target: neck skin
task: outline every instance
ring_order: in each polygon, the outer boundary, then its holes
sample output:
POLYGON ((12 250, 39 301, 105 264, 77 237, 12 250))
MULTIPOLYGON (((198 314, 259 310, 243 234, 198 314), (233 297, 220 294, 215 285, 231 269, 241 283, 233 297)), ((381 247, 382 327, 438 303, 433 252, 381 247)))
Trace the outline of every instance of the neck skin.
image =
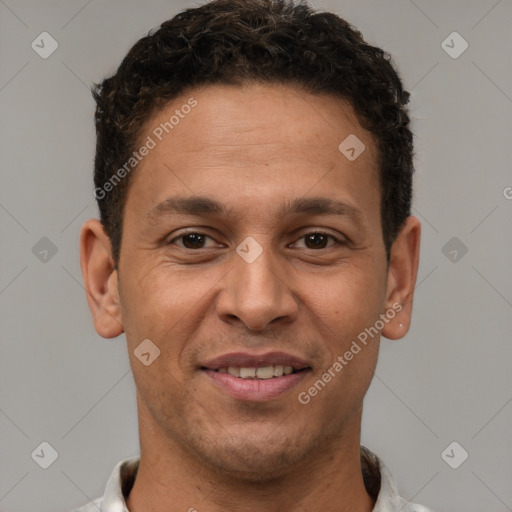
POLYGON ((287 474, 269 481, 257 483, 240 480, 198 462, 164 434, 146 412, 139 410, 139 424, 141 453, 139 469, 134 485, 126 501, 129 512, 173 512, 177 511, 200 512, 217 512, 229 510, 235 512, 276 512, 284 510, 291 512, 318 512, 327 510, 339 512, 371 512, 375 503, 366 490, 362 476, 360 460, 360 430, 362 409, 356 412, 344 427, 343 437, 336 439, 320 454, 315 454, 299 467, 291 468, 287 474))

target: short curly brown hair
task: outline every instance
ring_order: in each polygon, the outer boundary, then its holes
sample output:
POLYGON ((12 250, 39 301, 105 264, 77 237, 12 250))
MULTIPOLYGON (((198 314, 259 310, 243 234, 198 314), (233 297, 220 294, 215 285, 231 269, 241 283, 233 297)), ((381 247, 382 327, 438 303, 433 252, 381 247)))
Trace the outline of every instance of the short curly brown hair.
POLYGON ((334 13, 314 11, 307 3, 295 3, 291 0, 214 0, 199 7, 187 9, 164 23, 155 31, 140 39, 130 50, 114 75, 93 86, 93 95, 97 105, 95 116, 97 139, 94 178, 101 222, 112 243, 113 258, 117 268, 120 256, 124 207, 131 174, 107 189, 106 185, 134 152, 144 125, 155 110, 190 88, 211 84, 227 84, 240 85, 257 82, 295 85, 310 93, 327 93, 348 100, 353 107, 361 125, 374 135, 378 148, 381 186, 381 219, 384 242, 388 259, 391 246, 411 209, 413 164, 413 135, 409 127, 410 120, 406 106, 409 99, 389 54, 365 42, 360 32, 334 13))

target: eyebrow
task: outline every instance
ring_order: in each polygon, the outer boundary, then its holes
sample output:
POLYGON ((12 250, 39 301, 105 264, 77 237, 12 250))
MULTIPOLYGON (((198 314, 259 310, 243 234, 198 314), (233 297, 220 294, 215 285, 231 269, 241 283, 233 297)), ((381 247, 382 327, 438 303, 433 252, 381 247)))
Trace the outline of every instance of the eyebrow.
MULTIPOLYGON (((181 214, 195 216, 229 216, 232 210, 232 208, 212 198, 204 196, 192 196, 188 197, 172 196, 159 203, 146 214, 146 216, 155 220, 160 217, 171 214, 181 214)), ((321 197, 313 197, 309 198, 298 198, 286 201, 278 212, 278 218, 296 214, 327 215, 348 217, 356 221, 361 221, 365 215, 360 209, 341 201, 329 198, 321 197)))

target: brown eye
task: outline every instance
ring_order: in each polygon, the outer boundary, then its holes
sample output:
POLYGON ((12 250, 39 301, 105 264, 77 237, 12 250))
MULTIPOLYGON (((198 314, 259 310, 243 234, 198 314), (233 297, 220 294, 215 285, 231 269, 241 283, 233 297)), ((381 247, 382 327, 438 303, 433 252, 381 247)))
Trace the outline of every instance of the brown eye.
POLYGON ((204 243, 204 241, 205 237, 203 235, 195 233, 185 235, 181 238, 183 239, 183 243, 185 247, 194 249, 197 248, 201 248, 204 243))
POLYGON ((174 244, 176 241, 181 240, 181 244, 176 244, 187 249, 200 249, 204 248, 205 241, 211 237, 200 233, 191 232, 179 236, 175 238, 169 242, 170 245, 174 244))
POLYGON ((306 246, 309 248, 325 248, 327 242, 328 236, 325 235, 320 233, 314 233, 305 236, 306 246))
POLYGON ((308 249, 324 249, 329 248, 335 245, 344 245, 342 241, 339 240, 332 235, 328 233, 320 232, 314 232, 308 233, 300 238, 300 240, 304 239, 305 247, 308 249), (329 238, 335 242, 327 246, 329 238))

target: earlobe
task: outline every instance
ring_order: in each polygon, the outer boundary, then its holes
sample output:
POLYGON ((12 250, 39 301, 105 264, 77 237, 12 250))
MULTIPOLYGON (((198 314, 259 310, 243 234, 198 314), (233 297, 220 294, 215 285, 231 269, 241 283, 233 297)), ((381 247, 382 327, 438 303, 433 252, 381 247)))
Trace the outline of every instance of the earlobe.
POLYGON ((93 318, 94 325, 98 334, 105 338, 112 338, 118 336, 124 331, 122 322, 117 277, 117 272, 114 267, 112 256, 110 240, 105 232, 101 223, 98 219, 90 219, 83 225, 80 238, 80 258, 82 274, 86 291, 86 296, 93 318))
POLYGON ((409 216, 405 222, 391 249, 386 296, 386 311, 395 310, 394 318, 382 329, 382 335, 389 339, 400 339, 408 332, 411 321, 414 291, 418 272, 421 228, 419 220, 413 216, 409 216))

